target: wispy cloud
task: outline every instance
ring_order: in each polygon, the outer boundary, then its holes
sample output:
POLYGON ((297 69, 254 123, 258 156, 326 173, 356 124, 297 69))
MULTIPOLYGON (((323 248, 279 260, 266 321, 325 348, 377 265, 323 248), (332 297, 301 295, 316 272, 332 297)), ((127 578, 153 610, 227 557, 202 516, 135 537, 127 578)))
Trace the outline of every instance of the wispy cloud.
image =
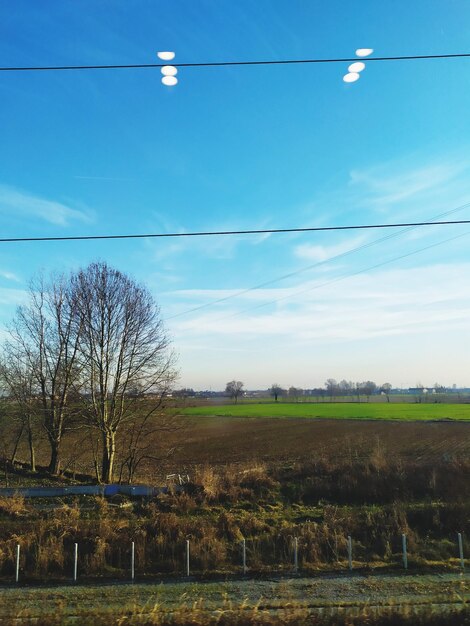
POLYGON ((399 208, 405 203, 413 202, 419 204, 430 199, 445 198, 448 202, 453 200, 448 196, 451 189, 453 198, 457 196, 463 191, 470 192, 470 185, 468 181, 468 174, 470 170, 470 163, 467 159, 443 157, 417 165, 409 159, 405 161, 386 163, 380 165, 362 169, 353 169, 350 173, 350 190, 361 194, 362 200, 367 205, 379 211, 385 211, 395 208, 399 208))
POLYGON ((102 181, 121 182, 128 182, 136 180, 132 178, 118 177, 95 176, 76 175, 72 177, 75 179, 82 180, 102 181))
MULTIPOLYGON (((144 240, 143 244, 156 261, 165 261, 169 262, 189 255, 194 258, 203 258, 221 260, 227 260, 235 258, 241 245, 256 246, 271 238, 271 233, 260 233, 252 234, 211 237, 184 237, 173 239, 155 241, 151 239, 144 240)), ((256 224, 251 223, 247 224, 228 222, 220 222, 187 227, 182 227, 180 223, 170 219, 165 215, 155 212, 153 213, 157 225, 152 227, 153 232, 179 233, 183 234, 188 231, 211 232, 227 232, 252 229, 257 229, 261 230, 269 228, 268 219, 258 220, 256 224)))
POLYGON ((92 221, 90 212, 74 208, 64 203, 44 198, 11 186, 0 184, 0 213, 9 217, 23 216, 34 217, 58 226, 67 226, 73 222, 83 222, 87 223, 92 221))
POLYGON ((10 281, 19 282, 21 282, 21 280, 15 273, 5 270, 0 270, 0 277, 10 281))
MULTIPOLYGON (((286 337, 293 343, 355 340, 400 335, 406 336, 431 332, 444 332, 458 328, 470 330, 470 296, 466 287, 466 278, 470 272, 470 263, 444 264, 408 269, 394 269, 351 278, 339 288, 335 283, 316 290, 316 281, 305 282, 300 293, 297 288, 259 290, 245 294, 243 302, 223 310, 211 310, 171 324, 172 332, 182 340, 206 337, 209 344, 213 341, 220 342, 221 335, 230 344, 230 340, 240 342, 242 337, 251 342, 268 337, 286 337), (277 305, 245 311, 248 302, 270 303, 274 298, 284 299, 277 305)), ((192 296, 195 302, 227 295, 228 290, 185 290, 185 297, 192 296)))
POLYGON ((299 245, 294 248, 294 255, 299 258, 314 261, 322 262, 342 254, 358 247, 365 242, 366 238, 365 234, 357 237, 348 239, 332 245, 319 245, 303 244, 299 245))

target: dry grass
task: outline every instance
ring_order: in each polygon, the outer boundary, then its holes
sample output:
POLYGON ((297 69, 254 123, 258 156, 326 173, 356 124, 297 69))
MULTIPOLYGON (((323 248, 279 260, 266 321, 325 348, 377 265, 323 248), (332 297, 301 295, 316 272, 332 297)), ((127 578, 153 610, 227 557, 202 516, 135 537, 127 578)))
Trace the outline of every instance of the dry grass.
MULTIPOLYGON (((191 541, 191 571, 199 573, 240 571, 240 541, 245 538, 250 571, 291 570, 293 537, 298 537, 300 566, 305 571, 346 567, 346 536, 353 536, 355 564, 367 567, 399 567, 401 562, 401 533, 407 532, 411 567, 457 567, 456 532, 470 537, 470 447, 467 424, 368 423, 302 420, 200 420, 185 432, 174 462, 184 459, 192 481, 185 491, 146 501, 128 501, 129 508, 120 508, 101 498, 55 508, 36 509, 19 497, 0 499, 0 576, 12 577, 16 543, 21 545, 21 578, 71 577, 74 542, 79 544, 79 576, 129 576, 131 541, 136 542, 136 575, 179 574, 183 571, 186 539, 191 541)), ((149 466, 140 479, 158 483, 156 467, 149 466)), ((470 553, 470 545, 465 538, 465 552, 470 553)), ((171 469, 185 470, 183 463, 171 469)))
MULTIPOLYGON (((218 611, 207 611, 202 600, 189 606, 184 605, 170 612, 165 608, 158 605, 140 610, 130 607, 117 614, 111 611, 99 614, 94 611, 77 611, 70 621, 60 611, 40 617, 28 616, 28 612, 22 612, 20 622, 24 624, 34 623, 38 626, 62 626, 68 623, 93 624, 95 626, 125 625, 156 626, 245 626, 251 625, 264 626, 445 626, 468 626, 470 622, 470 610, 466 608, 451 608, 441 611, 404 605, 396 608, 377 610, 366 606, 354 612, 324 609, 321 613, 302 604, 293 603, 289 606, 274 611, 264 607, 261 600, 255 607, 245 604, 236 606, 227 601, 218 611)), ((2 620, 2 626, 16 626, 19 622, 17 617, 2 620)))
POLYGON ((0 515, 15 518, 21 517, 27 513, 28 509, 27 505, 24 498, 18 494, 13 495, 15 496, 9 497, 0 496, 0 515))
MULTIPOLYGON (((72 571, 73 545, 79 543, 79 567, 81 576, 129 576, 131 542, 135 542, 137 575, 176 574, 183 572, 186 540, 191 541, 191 571, 197 573, 240 572, 240 540, 246 539, 248 563, 251 571, 291 570, 293 538, 298 537, 300 566, 305 571, 346 568, 346 536, 351 535, 354 541, 354 560, 363 567, 401 567, 401 533, 407 533, 410 567, 457 567, 456 532, 470 536, 470 462, 437 463, 395 462, 380 452, 365 462, 349 460, 296 463, 283 467, 259 463, 212 468, 207 465, 196 468, 196 479, 185 491, 147 500, 129 502, 130 508, 122 509, 101 498, 40 510, 17 501, 0 516, 0 575, 11 577, 14 570, 15 546, 21 544, 21 578, 69 577, 72 571)), ((466 553, 470 547, 464 538, 466 553)))

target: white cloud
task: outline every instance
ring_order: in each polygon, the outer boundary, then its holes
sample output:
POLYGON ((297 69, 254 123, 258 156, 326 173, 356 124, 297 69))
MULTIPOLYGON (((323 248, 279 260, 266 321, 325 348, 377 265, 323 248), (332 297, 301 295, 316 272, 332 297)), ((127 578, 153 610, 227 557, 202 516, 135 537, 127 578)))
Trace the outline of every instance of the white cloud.
POLYGON ((409 157, 406 161, 385 163, 380 165, 362 169, 353 169, 350 173, 350 189, 361 193, 362 203, 379 211, 385 211, 393 208, 398 209, 404 204, 408 205, 413 201, 412 210, 424 208, 428 211, 433 211, 435 200, 444 201, 443 210, 454 208, 448 204, 460 199, 461 195, 470 192, 468 177, 470 166, 469 160, 448 157, 438 159, 423 165, 417 166, 409 157), (422 207, 420 203, 430 201, 432 203, 422 207))
MULTIPOLYGON (((448 330, 465 329, 470 330, 470 295, 467 278, 470 274, 470 262, 376 272, 366 275, 349 277, 347 281, 318 288, 319 281, 310 281, 294 288, 256 290, 243 295, 255 304, 269 303, 269 307, 247 310, 247 301, 235 308, 232 300, 230 308, 214 309, 169 323, 170 327, 178 341, 206 337, 208 347, 214 342, 220 346, 221 337, 229 348, 231 342, 264 341, 268 338, 284 337, 291 342, 308 345, 333 341, 350 341, 397 335, 405 336, 427 333, 444 333, 448 330), (273 299, 281 299, 279 303, 272 304, 273 299)), ((207 299, 211 300, 230 295, 229 290, 188 290, 183 293, 198 303, 207 299)))
POLYGON ((9 216, 35 217, 59 226, 67 226, 73 221, 87 222, 91 221, 90 214, 84 211, 73 208, 63 203, 43 198, 13 187, 0 184, 0 213, 9 216))
POLYGON ((336 244, 328 245, 319 245, 303 244, 299 245, 294 248, 294 255, 299 258, 320 262, 323 262, 350 251, 364 243, 366 238, 365 234, 351 239, 345 240, 336 244))
POLYGON ((7 280, 17 282, 21 282, 21 280, 17 275, 12 272, 5 270, 0 270, 0 277, 1 277, 7 280))
MULTIPOLYGON (((455 227, 435 227, 429 228, 371 231, 363 236, 340 239, 338 234, 300 240, 300 235, 285 236, 290 245, 282 249, 305 261, 314 274, 304 274, 304 281, 292 288, 292 280, 266 288, 240 293, 255 282, 248 273, 241 273, 237 289, 197 289, 166 293, 165 313, 170 317, 199 306, 209 306, 186 315, 167 320, 182 359, 182 372, 186 367, 192 378, 187 383, 224 380, 239 376, 250 386, 262 385, 287 376, 296 384, 311 386, 315 377, 320 384, 327 376, 391 380, 397 384, 424 379, 468 382, 470 359, 466 345, 470 337, 470 265, 465 242, 447 244, 445 254, 431 250, 437 237, 463 232, 455 227), (421 266, 396 270, 410 264, 408 259, 389 269, 380 265, 422 251, 421 266), (361 254, 348 255, 340 271, 332 258, 362 246, 361 254), (411 242, 422 237, 435 237, 431 245, 415 250, 411 242), (318 269, 328 269, 328 276, 319 276, 318 269), (210 302, 224 298, 228 300, 215 304, 210 302)), ((305 226, 362 223, 427 221, 449 211, 445 219, 463 219, 470 213, 459 208, 470 200, 470 160, 454 154, 430 158, 417 155, 376 166, 351 170, 348 186, 334 181, 335 187, 321 190, 311 200, 292 209, 289 214, 300 216, 305 226)), ((280 275, 293 258, 276 254, 277 249, 262 250, 280 275)))
MULTIPOLYGON (((183 237, 163 239, 152 239, 144 240, 143 244, 145 248, 152 256, 155 261, 159 262, 164 261, 169 263, 176 260, 190 256, 193 258, 204 259, 229 260, 235 258, 242 245, 256 246, 263 243, 271 237, 271 233, 260 233, 258 234, 221 236, 215 237, 183 237)), ((150 229, 155 232, 168 233, 179 233, 183 235, 187 231, 210 232, 229 232, 252 229, 261 230, 270 228, 268 219, 257 220, 256 224, 249 222, 248 224, 236 223, 229 221, 206 224, 202 223, 182 227, 180 223, 160 213, 153 211, 154 221, 150 229)), ((175 269, 170 263, 165 267, 175 269)))

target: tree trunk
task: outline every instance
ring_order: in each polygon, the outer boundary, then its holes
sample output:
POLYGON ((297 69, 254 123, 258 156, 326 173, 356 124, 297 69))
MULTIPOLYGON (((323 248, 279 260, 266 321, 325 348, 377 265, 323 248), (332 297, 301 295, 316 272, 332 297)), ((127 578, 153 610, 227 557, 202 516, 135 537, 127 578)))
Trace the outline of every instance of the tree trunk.
POLYGON ((55 475, 59 473, 60 465, 60 456, 59 454, 60 440, 50 439, 51 451, 50 462, 48 468, 48 472, 55 475))
POLYGON ((95 457, 94 462, 94 466, 96 479, 98 483, 100 483, 102 482, 101 477, 99 463, 97 459, 95 457))
POLYGON ((21 428, 17 437, 15 443, 11 458, 11 465, 14 466, 16 461, 16 457, 19 445, 24 429, 24 423, 22 423, 21 428))
POLYGON ((102 474, 102 479, 103 483, 108 483, 112 482, 113 476, 114 465, 115 455, 115 433, 111 431, 103 434, 103 447, 102 474))
POLYGON ((32 427, 30 421, 28 424, 28 440, 30 455, 30 462, 31 472, 35 472, 36 470, 35 450, 34 443, 32 427))
POLYGON ((119 474, 118 483, 118 484, 122 484, 122 480, 125 464, 125 462, 121 463, 119 474))
POLYGON ((50 460, 48 470, 49 474, 58 475, 60 468, 60 450, 62 431, 62 427, 56 425, 53 411, 52 410, 45 416, 44 424, 51 451, 50 456, 50 460))

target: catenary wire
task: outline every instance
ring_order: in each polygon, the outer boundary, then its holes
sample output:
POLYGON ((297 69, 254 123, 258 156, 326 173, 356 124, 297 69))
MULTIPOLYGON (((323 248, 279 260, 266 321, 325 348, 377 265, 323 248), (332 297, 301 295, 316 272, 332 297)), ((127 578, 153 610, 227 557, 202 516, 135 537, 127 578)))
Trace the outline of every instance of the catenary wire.
MULTIPOLYGON (((157 63, 123 64, 101 64, 79 65, 33 66, 0 66, 0 71, 6 72, 59 71, 92 70, 148 69, 161 68, 170 64, 175 67, 182 68, 248 66, 260 66, 306 64, 345 63, 357 61, 358 57, 345 57, 341 58, 316 58, 269 60, 228 61, 210 62, 180 63, 171 62, 157 63)), ((367 57, 365 61, 370 62, 404 61, 470 58, 470 53, 448 53, 442 54, 404 55, 373 57, 367 57)))
POLYGON ((274 299, 242 310, 232 314, 216 318, 210 320, 210 323, 238 317, 254 310, 280 302, 287 300, 295 296, 311 291, 319 289, 378 268, 439 246, 469 235, 470 231, 466 232, 421 248, 364 268, 353 272, 348 272, 326 282, 303 289, 279 298, 274 299))
POLYGON ((199 231, 193 232, 159 233, 129 234, 107 235, 46 236, 42 237, 16 237, 0 238, 0 243, 38 242, 61 241, 113 240, 130 239, 159 238, 165 238, 221 236, 269 234, 338 231, 380 229, 404 227, 413 227, 447 225, 457 225, 470 224, 470 220, 443 220, 430 222, 428 221, 379 224, 348 225, 317 227, 291 228, 265 229, 232 230, 228 231, 199 231))
MULTIPOLYGON (((191 308, 167 317, 166 320, 169 320, 202 310, 241 296, 253 291, 287 279, 336 260, 340 259, 388 240, 402 235, 415 229, 417 227, 409 227, 399 231, 350 249, 321 261, 318 261, 314 263, 296 270, 231 294, 191 308)), ((470 207, 470 202, 453 209, 439 214, 429 219, 429 221, 450 215, 470 207)))

